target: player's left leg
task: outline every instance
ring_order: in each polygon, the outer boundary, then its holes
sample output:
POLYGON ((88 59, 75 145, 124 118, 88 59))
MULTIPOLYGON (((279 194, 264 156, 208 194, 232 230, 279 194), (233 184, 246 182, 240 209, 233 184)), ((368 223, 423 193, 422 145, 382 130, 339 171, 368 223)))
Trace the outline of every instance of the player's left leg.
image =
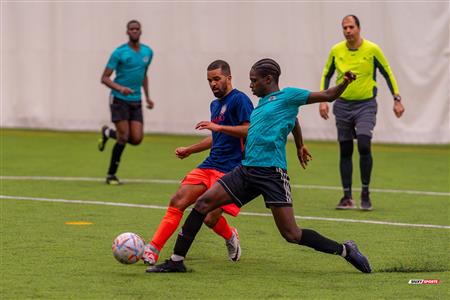
POLYGON ((357 136, 358 149, 360 156, 360 171, 362 187, 361 196, 361 210, 372 210, 372 205, 370 199, 369 192, 369 188, 373 163, 371 148, 371 137, 364 135, 357 136))
POLYGON ((240 241, 237 229, 234 227, 230 227, 227 222, 225 217, 222 215, 223 209, 219 208, 213 211, 208 213, 204 221, 204 223, 216 233, 225 239, 225 243, 228 252, 228 256, 231 261, 237 261, 240 259, 241 253, 240 241))
POLYGON ((366 273, 371 273, 371 267, 367 258, 360 253, 356 245, 353 241, 348 241, 342 244, 323 236, 314 230, 308 229, 301 229, 297 226, 294 215, 293 208, 290 206, 270 206, 275 222, 280 233, 288 242, 303 245, 325 253, 339 255, 343 257, 360 271, 366 273))
POLYGON ((366 101, 357 104, 356 111, 357 112, 355 121, 356 125, 356 130, 358 149, 360 156, 360 170, 362 187, 361 196, 361 210, 372 210, 372 206, 369 194, 369 187, 373 163, 371 148, 371 141, 374 128, 376 124, 377 103, 375 99, 366 101))

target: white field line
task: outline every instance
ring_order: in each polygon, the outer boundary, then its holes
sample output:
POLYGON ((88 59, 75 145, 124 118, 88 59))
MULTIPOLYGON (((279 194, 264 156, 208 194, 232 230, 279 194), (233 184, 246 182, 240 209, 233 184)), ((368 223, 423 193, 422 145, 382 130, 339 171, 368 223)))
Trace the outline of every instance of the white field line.
MULTIPOLYGON (((166 206, 135 204, 125 203, 107 202, 84 200, 76 200, 58 199, 44 198, 28 197, 16 196, 0 195, 0 199, 27 201, 55 202, 62 203, 97 205, 111 206, 128 207, 137 208, 158 209, 165 210, 168 208, 166 206)), ((415 224, 391 222, 379 221, 365 220, 345 219, 335 218, 331 218, 308 216, 295 216, 296 219, 310 220, 325 221, 336 222, 359 223, 382 225, 395 226, 412 227, 433 228, 446 229, 450 229, 450 226, 443 225, 423 224, 415 224)), ((240 212, 240 215, 250 216, 267 217, 272 217, 272 214, 268 213, 240 212)))
MULTIPOLYGON (((55 181, 93 181, 102 182, 106 179, 102 178, 86 177, 62 177, 40 176, 0 176, 0 180, 32 180, 55 181)), ((443 196, 450 197, 450 192, 419 191, 411 190, 383 189, 371 188, 372 192, 388 193, 409 194, 419 195, 438 196, 443 196)), ((181 180, 149 179, 123 179, 122 182, 148 183, 167 184, 179 184, 181 180)), ((342 188, 338 186, 305 185, 291 184, 291 188, 317 189, 322 190, 341 190, 342 188)), ((356 190, 358 187, 355 187, 356 190)))

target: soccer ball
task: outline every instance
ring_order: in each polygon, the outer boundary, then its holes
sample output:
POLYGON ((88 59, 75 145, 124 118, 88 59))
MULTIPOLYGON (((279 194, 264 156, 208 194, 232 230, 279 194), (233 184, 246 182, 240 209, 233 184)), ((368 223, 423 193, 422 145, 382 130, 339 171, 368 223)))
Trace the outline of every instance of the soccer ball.
POLYGON ((112 246, 112 251, 113 255, 120 263, 127 264, 133 264, 137 262, 142 256, 144 249, 145 242, 141 237, 134 233, 128 232, 121 234, 114 239, 112 246))

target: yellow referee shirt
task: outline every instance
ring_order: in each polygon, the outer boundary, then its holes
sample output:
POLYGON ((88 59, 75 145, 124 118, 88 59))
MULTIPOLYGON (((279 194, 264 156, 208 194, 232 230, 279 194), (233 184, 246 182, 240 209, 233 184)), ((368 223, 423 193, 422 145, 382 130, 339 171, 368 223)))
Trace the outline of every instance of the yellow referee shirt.
POLYGON ((390 68, 387 60, 378 45, 365 39, 357 50, 349 50, 345 40, 333 46, 329 55, 328 60, 324 69, 321 81, 321 91, 329 87, 330 80, 336 70, 337 74, 336 84, 342 83, 344 72, 351 71, 357 76, 356 80, 349 85, 341 96, 341 99, 352 101, 355 100, 367 100, 375 97, 377 93, 376 72, 377 67, 386 80, 392 95, 399 94, 397 83, 390 68))

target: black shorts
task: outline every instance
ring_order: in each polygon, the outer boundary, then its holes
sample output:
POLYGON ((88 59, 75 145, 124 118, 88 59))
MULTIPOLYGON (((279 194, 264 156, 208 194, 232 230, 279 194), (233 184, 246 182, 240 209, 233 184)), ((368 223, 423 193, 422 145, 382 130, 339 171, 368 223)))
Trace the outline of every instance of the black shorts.
POLYGON ((115 97, 111 97, 110 105, 111 115, 111 119, 113 123, 119 121, 137 121, 143 123, 142 106, 140 101, 136 102, 126 101, 115 97))
POLYGON ((284 206, 291 207, 292 205, 291 190, 288 176, 286 171, 280 168, 272 167, 250 167, 239 165, 230 172, 226 174, 221 178, 218 181, 232 198, 235 204, 240 207, 248 203, 261 194, 264 199, 267 209, 271 206, 284 207, 284 206))

